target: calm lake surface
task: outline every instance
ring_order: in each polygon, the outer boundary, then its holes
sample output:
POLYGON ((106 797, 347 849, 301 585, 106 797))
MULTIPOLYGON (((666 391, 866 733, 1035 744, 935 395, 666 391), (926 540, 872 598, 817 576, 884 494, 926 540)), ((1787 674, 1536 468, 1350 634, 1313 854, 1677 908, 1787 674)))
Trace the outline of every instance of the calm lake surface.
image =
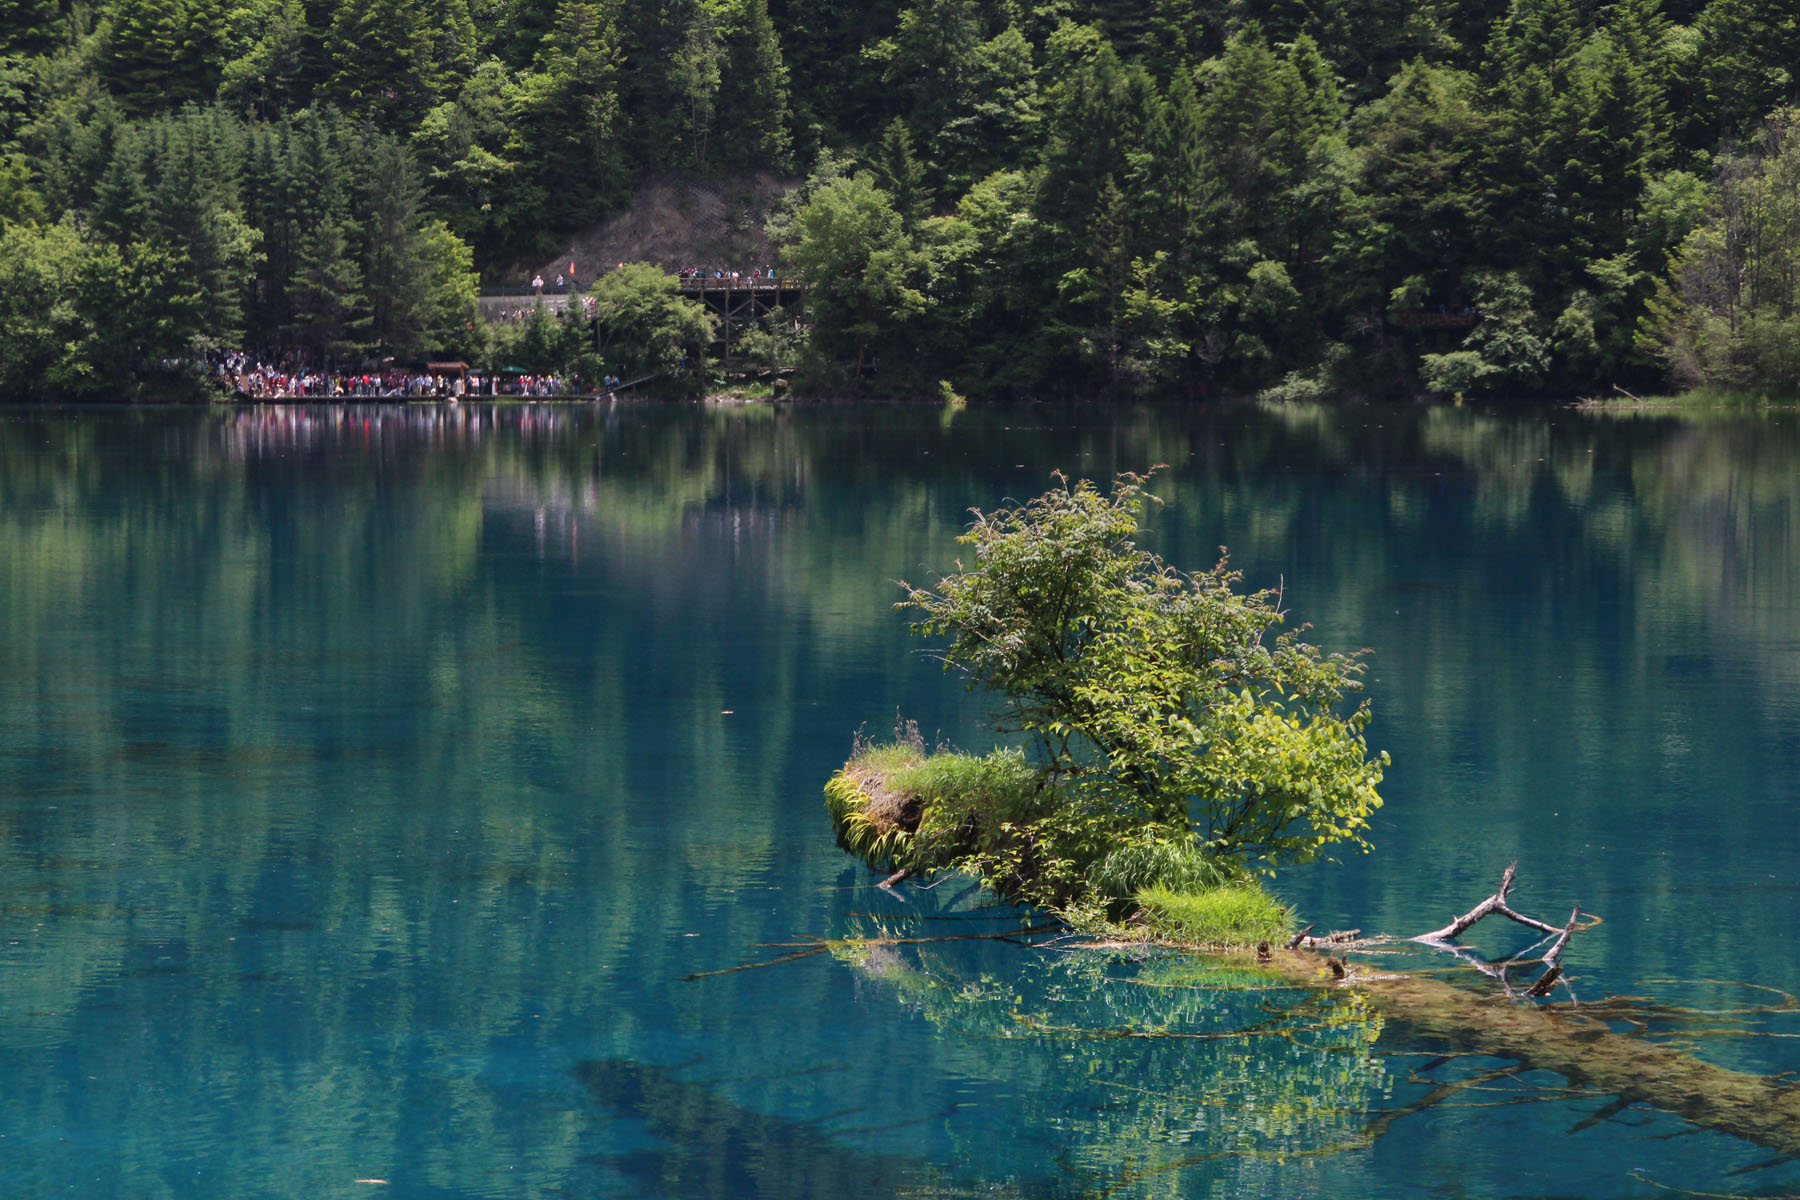
MULTIPOLYGON (((1577 996, 1651 995, 1642 1029, 1742 1071, 1800 1069, 1800 992, 1800 428, 1791 416, 1699 422, 1538 410, 1237 408, 967 410, 412 406, 141 411, 0 410, 0 1197, 1077 1197, 1785 1195, 1800 1191, 1800 1169, 1748 1144, 1488 1059, 1454 1058, 1345 996, 1271 990, 1178 957, 1129 962, 988 938, 818 949, 812 938, 945 937, 1020 928, 958 881, 888 896, 834 846, 819 791, 860 724, 885 733, 900 710, 934 738, 985 749, 984 707, 908 638, 893 584, 948 568, 966 509, 1041 492, 1054 469, 1100 477, 1165 462, 1152 546, 1183 566, 1209 565, 1221 545, 1332 649, 1371 648, 1372 744, 1393 754, 1370 855, 1284 873, 1276 889, 1319 925, 1416 934, 1475 904, 1518 857, 1517 906, 1559 923, 1576 902, 1605 919, 1569 952, 1577 996)), ((1523 948, 1526 930, 1481 929, 1489 953, 1523 948)))

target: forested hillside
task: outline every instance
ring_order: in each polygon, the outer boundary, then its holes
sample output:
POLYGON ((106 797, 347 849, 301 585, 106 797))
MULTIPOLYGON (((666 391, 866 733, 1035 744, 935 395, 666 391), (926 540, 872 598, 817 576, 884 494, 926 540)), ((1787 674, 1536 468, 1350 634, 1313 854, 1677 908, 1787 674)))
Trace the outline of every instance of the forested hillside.
POLYGON ((1676 382, 1792 390, 1800 379, 1800 117, 1782 107, 1796 98, 1800 13, 1779 0, 1514 0, 1509 8, 1473 0, 1197 0, 9 0, 0 0, 0 394, 114 394, 219 347, 347 361, 363 355, 480 354, 493 337, 471 318, 476 275, 556 252, 563 239, 616 211, 644 176, 772 171, 807 179, 774 221, 787 263, 811 282, 810 337, 792 352, 817 385, 903 387, 942 380, 972 396, 1102 390, 1311 396, 1402 391, 1568 393, 1676 382))

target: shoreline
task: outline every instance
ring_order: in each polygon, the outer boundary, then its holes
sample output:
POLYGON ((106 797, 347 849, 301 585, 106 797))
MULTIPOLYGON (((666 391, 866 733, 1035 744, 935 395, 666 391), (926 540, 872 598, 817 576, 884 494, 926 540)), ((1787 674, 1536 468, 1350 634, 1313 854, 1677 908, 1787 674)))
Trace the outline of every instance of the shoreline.
MULTIPOLYGON (((721 390, 694 396, 642 396, 619 392, 524 396, 513 395, 322 397, 305 396, 233 397, 220 400, 122 401, 127 404, 331 404, 392 403, 399 404, 514 403, 591 404, 603 402, 650 405, 700 404, 721 407, 761 404, 787 407, 904 406, 968 409, 1055 405, 1132 407, 1145 405, 1158 407, 1288 405, 1297 407, 1474 408, 1568 410, 1597 415, 1748 414, 1800 409, 1800 398, 1682 394, 1628 399, 1599 397, 1457 399, 1429 396, 1329 398, 1301 401, 1265 401, 1252 396, 1222 396, 1205 399, 1142 397, 1024 397, 990 401, 948 401, 931 394, 832 395, 752 394, 721 390)), ((77 405, 86 401, 44 402, 77 405)))

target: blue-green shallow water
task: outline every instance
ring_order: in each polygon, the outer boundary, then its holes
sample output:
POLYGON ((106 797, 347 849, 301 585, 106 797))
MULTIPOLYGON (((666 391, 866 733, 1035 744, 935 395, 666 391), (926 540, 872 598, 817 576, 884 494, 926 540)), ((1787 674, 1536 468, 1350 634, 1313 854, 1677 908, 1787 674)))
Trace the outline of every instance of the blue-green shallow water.
MULTIPOLYGON (((1780 999, 1731 982, 1800 991, 1795 801, 1800 766, 1800 435, 1792 418, 1704 423, 1463 409, 800 410, 416 407, 0 413, 0 1197, 685 1196, 1668 1196, 1667 1188, 1770 1196, 1800 1191, 1800 1171, 1762 1150, 1639 1108, 1576 1130, 1608 1097, 1563 1094, 1555 1076, 1501 1077, 1388 1121, 1381 1117, 1504 1063, 1431 1060, 1433 1048, 1342 998, 1231 989, 1187 962, 1114 963, 988 939, 818 953, 762 969, 684 979, 805 949, 765 944, 886 931, 920 937, 1017 927, 954 883, 903 901, 872 890, 832 844, 818 790, 860 723, 885 730, 897 707, 943 738, 982 747, 981 705, 922 657, 891 607, 894 581, 948 565, 965 508, 1041 491, 1052 468, 1100 476, 1165 462, 1155 548, 1197 567, 1226 543, 1254 584, 1276 585, 1327 647, 1372 647, 1373 743, 1394 754, 1371 856, 1285 873, 1279 890, 1322 924, 1416 933, 1473 904, 1517 855, 1520 906, 1558 920, 1577 902, 1606 918, 1570 952, 1579 996, 1625 993, 1715 1010, 1780 999), (1274 1023, 1255 1039, 1083 1037, 1084 1029, 1200 1034, 1274 1023)), ((1735 1036, 1696 1037, 1697 1054, 1763 1074, 1800 1068, 1800 1018, 1758 1014, 1735 1036)), ((1497 928, 1476 939, 1494 951, 1529 940, 1497 928)))

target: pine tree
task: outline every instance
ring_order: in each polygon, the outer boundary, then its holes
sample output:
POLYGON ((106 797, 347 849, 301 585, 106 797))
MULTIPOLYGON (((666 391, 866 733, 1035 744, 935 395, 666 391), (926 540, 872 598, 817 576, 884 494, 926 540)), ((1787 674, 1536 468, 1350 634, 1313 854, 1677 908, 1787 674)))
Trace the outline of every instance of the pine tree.
POLYGON ((1130 280, 1131 262, 1127 244, 1128 226, 1124 195, 1109 175, 1102 183, 1088 230, 1086 300, 1090 310, 1092 336, 1110 378, 1117 378, 1121 354, 1120 327, 1121 305, 1130 280))
POLYGON ((201 319, 209 337, 225 345, 242 340, 245 297, 258 255, 259 236, 244 218, 240 176, 247 146, 244 127, 234 116, 217 106, 188 109, 155 122, 148 130, 154 149, 153 217, 149 229, 179 256, 202 296, 201 319))
POLYGON ((361 274, 370 309, 369 337, 376 345, 406 352, 416 348, 425 317, 416 269, 417 248, 414 243, 422 217, 424 190, 409 152, 397 138, 379 135, 363 139, 352 208, 363 222, 361 274))
POLYGON ((1286 53, 1286 59, 1298 76, 1309 120, 1308 128, 1309 136, 1314 139, 1334 136, 1341 132, 1348 111, 1332 64, 1325 56, 1316 41, 1309 35, 1303 33, 1292 41, 1286 53))
POLYGON ((725 0, 719 16, 719 29, 726 56, 718 88, 713 136, 714 158, 721 163, 779 171, 787 170, 791 161, 789 77, 776 27, 770 16, 767 0, 725 0))
POLYGON ((324 41, 325 55, 333 70, 322 94, 345 111, 389 129, 411 129, 424 113, 451 94, 474 64, 475 35, 466 0, 341 0, 324 41))
POLYGON ((1284 195, 1305 169, 1309 132, 1317 123, 1305 84, 1295 66, 1278 58, 1260 38, 1248 33, 1233 36, 1217 65, 1202 106, 1201 119, 1206 156, 1219 179, 1218 205, 1213 215, 1226 242, 1248 239, 1259 244, 1262 256, 1282 257, 1289 223, 1281 207, 1284 195))
POLYGON ((265 119, 303 106, 311 93, 310 77, 306 69, 309 42, 313 34, 307 25, 304 5, 298 0, 247 0, 226 13, 223 35, 223 63, 218 96, 251 115, 265 119))
POLYGON ((224 21, 216 0, 118 0, 101 32, 100 72, 126 112, 138 115, 159 108, 212 99, 218 83, 221 52, 217 34, 224 21))
POLYGON ((663 170, 689 166, 704 156, 705 138, 711 128, 720 80, 720 61, 723 55, 717 24, 704 0, 634 0, 618 9, 618 99, 623 120, 619 129, 628 159, 640 167, 663 170))
POLYGON ((1084 230, 1096 208, 1104 180, 1125 175, 1130 168, 1124 130, 1128 120, 1123 111, 1126 99, 1125 70, 1111 45, 1101 42, 1092 54, 1073 60, 1051 91, 1047 104, 1046 143, 1043 162, 1044 182, 1039 192, 1044 215, 1067 231, 1084 230))
POLYGON ((1303 38, 1331 48, 1334 65, 1342 72, 1345 88, 1360 101, 1378 93, 1404 62, 1415 59, 1438 62, 1453 56, 1458 47, 1450 28, 1459 8, 1477 8, 1447 0, 1273 0, 1272 4, 1234 0, 1231 27, 1234 33, 1258 35, 1272 45, 1291 45, 1303 38))
POLYGON ((1693 119, 1703 140, 1747 133, 1780 103, 1800 99, 1800 15, 1785 0, 1711 0, 1694 25, 1699 39, 1693 59, 1695 66, 1693 119))
POLYGON ((128 128, 115 140, 112 153, 95 191, 94 202, 90 211, 93 228, 101 236, 117 244, 125 243, 149 225, 152 211, 147 174, 148 148, 144 137, 134 128, 128 128))
POLYGON ((322 358, 339 358, 356 352, 371 322, 353 238, 350 192, 345 179, 347 165, 357 161, 360 148, 341 120, 329 119, 317 109, 308 109, 295 122, 285 160, 286 217, 291 223, 290 274, 286 280, 286 324, 280 331, 281 340, 310 348, 322 358))
POLYGON ((1573 0, 1513 0, 1504 19, 1498 23, 1487 53, 1489 96, 1498 116, 1492 137, 1484 142, 1481 167, 1486 193, 1484 237, 1491 250, 1488 262, 1523 267, 1527 282, 1536 286, 1547 272, 1566 274, 1577 267, 1580 220, 1575 199, 1582 185, 1579 171, 1580 133, 1591 98, 1576 85, 1577 60, 1587 42, 1573 0))
POLYGON ((977 0, 918 0, 900 16, 898 33, 870 51, 870 63, 879 65, 894 108, 905 115, 910 127, 923 131, 921 149, 934 185, 944 185, 952 176, 967 177, 969 151, 966 121, 975 101, 982 73, 982 18, 977 0))
POLYGON ((63 4, 59 0, 0 0, 0 57, 13 56, 27 57, 48 53, 54 48, 62 31, 63 4))
POLYGON ((297 248, 292 290, 294 330, 297 342, 313 350, 322 363, 348 360, 359 352, 369 325, 361 275, 352 253, 346 222, 333 218, 321 221, 303 234, 297 248))
POLYGON ((946 192, 961 192, 1000 162, 1014 162, 1028 157, 1041 118, 1030 46, 1015 26, 1009 26, 993 38, 977 46, 964 82, 965 94, 956 100, 935 130, 929 150, 933 178, 946 192))
POLYGON ((1150 210, 1144 215, 1154 243, 1171 249, 1171 265, 1178 271, 1186 270, 1197 253, 1213 239, 1205 217, 1216 196, 1217 185, 1207 153, 1201 103, 1192 75, 1185 71, 1177 73, 1147 133, 1145 158, 1148 177, 1144 190, 1150 200, 1150 210))
POLYGON ((1475 107, 1475 80, 1461 72, 1415 61, 1402 68, 1388 92, 1357 113, 1359 171, 1348 240, 1339 257, 1340 289, 1348 293, 1360 286, 1374 290, 1373 302, 1384 308, 1392 292, 1414 279, 1410 304, 1463 302, 1456 292, 1464 265, 1477 260, 1476 219, 1483 204, 1473 166, 1475 150, 1485 143, 1488 123, 1475 107))
POLYGON ((620 125, 618 32, 610 5, 600 0, 560 0, 555 28, 540 53, 537 71, 523 79, 515 95, 507 157, 529 168, 511 173, 505 192, 519 228, 566 228, 597 215, 620 190, 622 173, 617 135, 620 125))
POLYGON ((854 4, 836 0, 769 0, 770 15, 780 34, 784 56, 791 65, 805 64, 805 70, 795 72, 789 87, 797 156, 804 162, 824 144, 834 143, 841 129, 879 129, 888 115, 881 75, 868 69, 863 57, 864 50, 895 32, 904 0, 866 0, 854 4))
POLYGON ((925 170, 914 152, 912 136, 905 122, 897 117, 886 127, 870 163, 875 182, 888 195, 908 234, 916 233, 920 224, 930 213, 932 194, 926 180, 925 170))

